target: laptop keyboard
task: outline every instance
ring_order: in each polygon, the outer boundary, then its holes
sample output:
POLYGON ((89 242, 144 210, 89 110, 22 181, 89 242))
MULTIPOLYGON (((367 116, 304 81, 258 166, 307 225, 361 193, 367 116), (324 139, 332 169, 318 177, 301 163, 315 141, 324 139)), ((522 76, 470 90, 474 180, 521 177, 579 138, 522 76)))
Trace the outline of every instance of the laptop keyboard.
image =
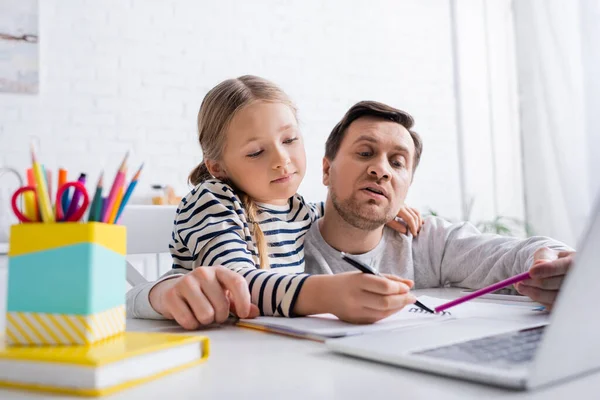
POLYGON ((421 355, 469 363, 481 364, 499 367, 509 368, 529 362, 533 359, 536 349, 542 338, 545 326, 540 327, 531 328, 509 333, 486 337, 415 353, 421 355))

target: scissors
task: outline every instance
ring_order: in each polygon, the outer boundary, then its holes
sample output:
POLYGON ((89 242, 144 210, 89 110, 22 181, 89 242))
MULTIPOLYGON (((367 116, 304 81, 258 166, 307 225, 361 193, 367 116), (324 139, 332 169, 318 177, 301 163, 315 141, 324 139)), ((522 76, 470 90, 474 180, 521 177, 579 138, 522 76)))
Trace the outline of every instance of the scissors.
MULTIPOLYGON (((85 186, 79 182, 67 182, 59 187, 57 191, 55 207, 56 207, 56 222, 64 221, 73 222, 80 220, 89 205, 89 197, 85 186), (63 210, 61 199, 64 193, 71 187, 80 194, 83 201, 71 215, 65 217, 65 210, 63 210)), ((25 223, 36 222, 40 221, 37 219, 33 220, 27 217, 20 211, 18 205, 19 197, 26 192, 33 192, 37 199, 37 190, 35 186, 22 186, 13 195, 11 200, 12 210, 20 221, 25 223)))

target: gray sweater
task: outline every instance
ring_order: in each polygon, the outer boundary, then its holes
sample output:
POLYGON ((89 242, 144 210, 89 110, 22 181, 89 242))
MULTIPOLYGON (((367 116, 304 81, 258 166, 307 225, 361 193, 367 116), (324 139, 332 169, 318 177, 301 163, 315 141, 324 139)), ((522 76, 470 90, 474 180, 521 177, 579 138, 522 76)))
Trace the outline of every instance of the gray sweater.
MULTIPOLYGON (((381 273, 388 273, 414 280, 416 288, 424 288, 453 286, 473 289, 483 287, 527 270, 532 266, 534 251, 543 246, 558 250, 572 250, 566 245, 545 237, 533 237, 522 239, 481 233, 470 223, 450 223, 440 218, 428 217, 419 234, 415 239, 411 234, 402 235, 386 227, 381 241, 374 249, 364 254, 354 255, 356 259, 373 267, 381 273)), ((357 270, 341 259, 341 253, 327 244, 321 235, 318 223, 314 223, 307 234, 305 244, 305 272, 311 274, 330 274, 357 270)), ((177 271, 171 270, 162 276, 158 281, 145 283, 132 288, 127 294, 127 313, 128 317, 158 319, 164 318, 150 306, 148 295, 152 287, 161 281, 181 274, 177 271)))

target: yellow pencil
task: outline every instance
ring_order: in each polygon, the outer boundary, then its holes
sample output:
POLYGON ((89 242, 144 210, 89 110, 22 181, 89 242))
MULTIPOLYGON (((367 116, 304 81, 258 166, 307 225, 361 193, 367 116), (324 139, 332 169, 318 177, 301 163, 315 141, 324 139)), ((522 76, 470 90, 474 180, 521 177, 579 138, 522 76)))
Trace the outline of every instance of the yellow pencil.
POLYGON ((112 208, 111 213, 108 221, 106 221, 110 224, 114 224, 116 216, 123 198, 124 192, 123 185, 121 185, 118 189, 113 209, 112 208))
POLYGON ((31 221, 38 221, 37 209, 37 205, 34 192, 28 191, 23 194, 25 211, 24 215, 31 221))
POLYGON ((41 165, 38 163, 33 144, 31 144, 31 148, 32 166, 36 183, 36 190, 42 221, 46 223, 54 222, 54 215, 46 183, 46 179, 44 176, 41 165))
MULTIPOLYGON (((35 192, 28 191, 23 194, 24 198, 25 206, 25 216, 32 221, 36 222, 40 222, 40 215, 38 209, 38 204, 35 192)), ((26 172, 27 178, 27 186, 36 186, 33 170, 32 168, 28 168, 26 172)))

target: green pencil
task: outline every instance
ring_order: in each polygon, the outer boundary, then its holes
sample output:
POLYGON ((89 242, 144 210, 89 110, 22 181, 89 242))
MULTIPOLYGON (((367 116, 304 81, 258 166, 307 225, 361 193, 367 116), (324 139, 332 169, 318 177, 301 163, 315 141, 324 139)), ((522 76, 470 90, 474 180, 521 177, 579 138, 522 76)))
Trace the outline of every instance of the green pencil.
POLYGON ((103 200, 102 202, 103 180, 103 170, 100 175, 95 193, 90 208, 88 219, 89 222, 97 221, 101 221, 102 211, 102 206, 103 200))

